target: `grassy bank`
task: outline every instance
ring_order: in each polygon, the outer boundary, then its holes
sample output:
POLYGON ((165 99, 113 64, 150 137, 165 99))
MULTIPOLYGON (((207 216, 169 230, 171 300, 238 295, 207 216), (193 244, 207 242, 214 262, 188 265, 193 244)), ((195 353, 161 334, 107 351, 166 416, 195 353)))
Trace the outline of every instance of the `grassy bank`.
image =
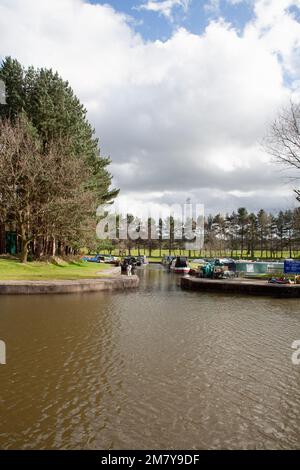
POLYGON ((24 265, 17 260, 5 259, 0 259, 0 281, 3 280, 66 280, 89 279, 98 278, 105 275, 106 271, 110 270, 114 266, 96 263, 80 262, 65 263, 61 266, 58 266, 44 262, 30 262, 24 265))

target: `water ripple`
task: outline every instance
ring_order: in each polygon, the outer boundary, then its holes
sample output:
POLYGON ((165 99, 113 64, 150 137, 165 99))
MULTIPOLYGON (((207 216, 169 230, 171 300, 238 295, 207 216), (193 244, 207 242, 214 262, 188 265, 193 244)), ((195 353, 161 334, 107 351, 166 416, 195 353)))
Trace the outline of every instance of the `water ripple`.
POLYGON ((45 449, 135 449, 139 448, 200 449, 240 448, 247 449, 299 448, 300 442, 300 368, 291 364, 291 343, 300 337, 300 309, 298 302, 182 292, 176 282, 176 277, 159 268, 147 267, 141 274, 141 287, 139 292, 86 294, 77 296, 5 297, 0 298, 0 331, 8 346, 8 365, 0 368, 1 389, 0 394, 0 448, 45 449))

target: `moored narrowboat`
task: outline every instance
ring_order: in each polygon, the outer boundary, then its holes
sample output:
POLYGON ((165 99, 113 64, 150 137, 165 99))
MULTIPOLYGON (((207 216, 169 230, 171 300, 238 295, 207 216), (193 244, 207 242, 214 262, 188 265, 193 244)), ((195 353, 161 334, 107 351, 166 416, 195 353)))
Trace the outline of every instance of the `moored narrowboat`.
POLYGON ((175 273, 182 274, 188 274, 190 270, 190 268, 188 264, 188 261, 186 257, 178 256, 172 262, 170 266, 170 270, 175 273))

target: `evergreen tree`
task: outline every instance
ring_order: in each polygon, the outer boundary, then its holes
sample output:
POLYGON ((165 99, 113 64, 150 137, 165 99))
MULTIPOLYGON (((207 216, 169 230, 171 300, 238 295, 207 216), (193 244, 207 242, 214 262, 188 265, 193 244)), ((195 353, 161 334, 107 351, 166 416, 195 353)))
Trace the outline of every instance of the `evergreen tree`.
POLYGON ((0 67, 0 79, 5 83, 6 91, 6 104, 0 106, 0 118, 7 118, 14 120, 21 114, 25 107, 25 77, 24 70, 20 63, 16 60, 9 57, 5 59, 0 67))
POLYGON ((7 104, 0 107, 0 118, 16 119, 23 111, 36 130, 46 152, 47 146, 61 138, 68 146, 68 152, 80 158, 84 158, 91 169, 91 174, 87 186, 97 192, 98 204, 111 201, 118 194, 118 190, 110 190, 111 176, 107 170, 111 159, 100 157, 99 142, 95 136, 95 132, 87 119, 87 111, 75 95, 68 82, 63 80, 59 75, 51 70, 45 69, 23 68, 19 62, 8 57, 3 62, 0 68, 0 78, 6 84, 7 104))

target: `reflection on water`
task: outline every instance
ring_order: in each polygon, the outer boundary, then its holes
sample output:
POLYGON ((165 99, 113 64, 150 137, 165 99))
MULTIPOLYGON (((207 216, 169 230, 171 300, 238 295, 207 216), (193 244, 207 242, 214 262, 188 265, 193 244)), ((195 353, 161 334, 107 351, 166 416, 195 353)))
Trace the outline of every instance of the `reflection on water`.
POLYGON ((83 449, 212 448, 296 448, 300 446, 300 368, 291 363, 291 343, 300 337, 300 306, 297 300, 286 301, 247 297, 237 297, 181 291, 174 277, 159 267, 149 266, 139 272, 142 279, 140 290, 124 293, 102 293, 67 296, 0 297, 0 336, 7 344, 7 366, 0 366, 0 448, 42 449, 47 448, 83 449))

